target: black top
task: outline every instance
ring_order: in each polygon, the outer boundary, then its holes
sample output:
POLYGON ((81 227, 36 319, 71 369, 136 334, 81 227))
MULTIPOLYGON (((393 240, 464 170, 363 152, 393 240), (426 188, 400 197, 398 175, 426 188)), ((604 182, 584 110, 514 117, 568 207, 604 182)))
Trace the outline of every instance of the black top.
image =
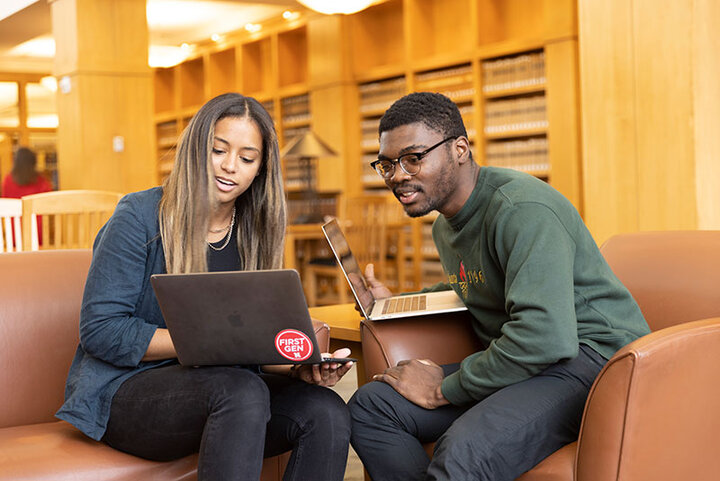
MULTIPOLYGON (((232 231, 230 239, 227 245, 221 250, 217 251, 209 247, 207 248, 208 256, 207 254, 208 268, 208 272, 227 271, 233 271, 242 270, 242 265, 237 246, 237 229, 235 226, 232 231)), ((217 248, 222 246, 226 239, 225 237, 219 241, 211 244, 217 248)))

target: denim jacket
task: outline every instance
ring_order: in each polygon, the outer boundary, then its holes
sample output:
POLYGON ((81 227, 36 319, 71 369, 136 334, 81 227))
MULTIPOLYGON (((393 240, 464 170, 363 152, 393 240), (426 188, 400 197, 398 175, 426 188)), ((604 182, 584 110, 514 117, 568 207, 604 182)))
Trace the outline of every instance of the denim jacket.
POLYGON ((80 315, 79 330, 80 341, 67 378, 64 403, 55 416, 70 423, 95 440, 100 440, 104 434, 109 417, 112 398, 122 383, 139 372, 176 361, 172 360, 145 362, 141 361, 157 328, 166 327, 149 280, 152 274, 165 272, 164 254, 159 235, 158 205, 163 189, 157 187, 151 189, 126 195, 119 203, 113 215, 99 232, 94 244, 92 261, 86 282, 80 315))

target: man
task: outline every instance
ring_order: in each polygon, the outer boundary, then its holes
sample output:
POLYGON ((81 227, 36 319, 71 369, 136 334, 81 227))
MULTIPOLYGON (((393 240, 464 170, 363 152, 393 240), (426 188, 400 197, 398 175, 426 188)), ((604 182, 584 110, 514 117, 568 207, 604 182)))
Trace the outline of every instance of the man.
MULTIPOLYGON (((473 318, 475 331, 486 348, 465 358, 460 365, 441 367, 429 360, 403 361, 357 391, 350 403, 353 426, 352 443, 373 480, 512 480, 567 443, 577 439, 584 403, 597 373, 618 348, 650 331, 637 305, 607 265, 575 208, 558 192, 537 178, 508 169, 480 167, 473 161, 463 121, 455 104, 441 94, 413 93, 395 102, 380 120, 380 155, 373 165, 410 216, 418 217, 437 209, 440 214, 433 226, 433 238, 449 281, 424 290, 454 289, 462 298, 473 318), (437 441, 432 461, 427 457, 420 443, 437 441)), ((370 265, 365 272, 375 297, 388 297, 392 293, 375 279, 370 265)))

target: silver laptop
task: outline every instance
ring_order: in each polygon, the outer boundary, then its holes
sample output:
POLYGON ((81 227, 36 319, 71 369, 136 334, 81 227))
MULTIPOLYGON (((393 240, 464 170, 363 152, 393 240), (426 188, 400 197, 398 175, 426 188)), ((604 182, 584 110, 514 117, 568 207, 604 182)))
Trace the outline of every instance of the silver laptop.
POLYGON ((359 306, 364 317, 370 320, 376 320, 391 319, 467 310, 467 308, 458 295, 452 290, 419 294, 394 296, 382 299, 375 299, 369 288, 358 263, 351 251, 347 240, 336 219, 332 219, 321 227, 329 244, 359 306))
MULTIPOLYGON (((180 274, 156 274, 151 276, 151 282, 181 365, 187 366, 261 364, 305 364, 331 362, 330 358, 322 358, 298 274, 295 270, 261 270, 180 274)), ((352 361, 355 359, 332 359, 332 362, 352 361)))

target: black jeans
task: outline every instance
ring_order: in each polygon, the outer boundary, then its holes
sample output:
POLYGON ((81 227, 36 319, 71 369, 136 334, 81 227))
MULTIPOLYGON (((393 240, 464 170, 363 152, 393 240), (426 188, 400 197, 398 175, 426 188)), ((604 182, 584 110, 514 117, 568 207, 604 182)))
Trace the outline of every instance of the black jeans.
MULTIPOLYGON (((606 359, 588 347, 581 345, 579 354, 576 358, 554 364, 532 378, 503 388, 478 403, 468 406, 445 406, 432 410, 422 408, 408 401, 386 383, 372 382, 360 387, 349 403, 353 423, 352 444, 374 481, 469 480, 512 481, 556 450, 577 439, 584 405, 590 388, 606 359), (421 443, 437 441, 432 460, 428 458, 421 443)), ((454 369, 447 365, 446 375, 454 369)))
POLYGON ((267 374, 258 374, 246 369, 234 367, 212 367, 190 368, 174 365, 144 371, 124 382, 113 398, 110 418, 103 440, 113 448, 152 460, 173 460, 199 451, 198 481, 259 480, 263 458, 293 450, 283 480, 342 480, 345 472, 350 433, 350 422, 346 404, 334 391, 283 376, 267 374))

